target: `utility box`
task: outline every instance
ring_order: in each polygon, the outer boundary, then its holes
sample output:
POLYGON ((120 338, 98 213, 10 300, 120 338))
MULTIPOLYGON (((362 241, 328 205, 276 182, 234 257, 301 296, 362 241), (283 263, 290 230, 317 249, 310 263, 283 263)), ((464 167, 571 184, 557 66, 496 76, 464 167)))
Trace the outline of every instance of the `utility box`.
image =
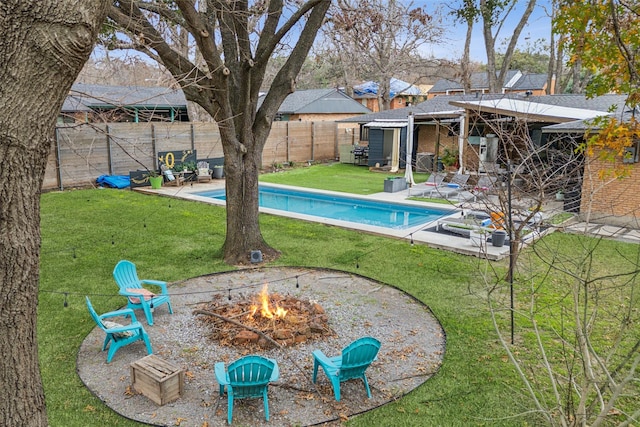
POLYGON ((354 145, 346 144, 344 144, 339 146, 339 162, 342 163, 347 163, 352 164, 356 161, 355 160, 353 152, 354 145))
POLYGON ((162 406, 179 398, 184 393, 184 371, 180 368, 152 354, 132 363, 130 366, 132 385, 135 390, 153 401, 157 404, 162 406))
POLYGON ((405 177, 398 177, 394 178, 389 178, 384 181, 384 192, 388 192, 392 193, 400 191, 407 189, 407 183, 405 177))

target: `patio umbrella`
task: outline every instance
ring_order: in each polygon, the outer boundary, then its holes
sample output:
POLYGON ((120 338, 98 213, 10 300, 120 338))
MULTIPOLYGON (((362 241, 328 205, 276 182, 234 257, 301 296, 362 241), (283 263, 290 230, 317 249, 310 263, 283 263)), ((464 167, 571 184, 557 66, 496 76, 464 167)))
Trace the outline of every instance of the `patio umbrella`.
POLYGON ((412 170, 412 159, 413 139, 414 117, 412 112, 408 116, 407 136, 406 151, 406 155, 405 178, 408 185, 411 186, 415 185, 412 170))

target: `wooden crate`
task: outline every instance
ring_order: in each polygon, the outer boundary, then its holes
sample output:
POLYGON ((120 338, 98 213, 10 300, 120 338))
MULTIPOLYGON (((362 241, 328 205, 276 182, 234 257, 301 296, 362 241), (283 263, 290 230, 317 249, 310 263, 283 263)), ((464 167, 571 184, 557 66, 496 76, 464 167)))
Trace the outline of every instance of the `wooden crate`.
POLYGON ((177 399, 183 394, 184 388, 184 371, 180 368, 152 354, 134 362, 130 366, 132 385, 135 390, 144 395, 159 405, 163 405, 177 399))

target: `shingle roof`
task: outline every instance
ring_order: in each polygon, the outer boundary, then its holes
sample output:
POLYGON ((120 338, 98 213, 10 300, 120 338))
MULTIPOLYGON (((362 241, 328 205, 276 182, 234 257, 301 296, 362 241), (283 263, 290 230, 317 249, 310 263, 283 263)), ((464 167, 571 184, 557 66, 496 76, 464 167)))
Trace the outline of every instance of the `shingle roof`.
POLYGON ((504 97, 490 100, 482 98, 477 100, 454 102, 452 104, 461 108, 470 110, 490 112, 498 114, 519 117, 525 117, 531 120, 556 123, 579 120, 592 119, 599 116, 606 115, 606 113, 600 110, 587 109, 556 105, 545 103, 534 102, 525 98, 504 97))
MULTIPOLYGON (((69 97, 73 97, 87 107, 118 106, 132 106, 157 108, 162 107, 186 107, 186 98, 181 90, 162 87, 118 86, 114 86, 76 83, 72 86, 69 97)), ((70 103, 75 102, 70 99, 70 103)))
POLYGON ((435 82, 433 86, 429 89, 428 93, 445 93, 452 90, 463 90, 462 84, 456 81, 449 79, 440 79, 435 82))
MULTIPOLYGON (((328 89, 314 89, 297 91, 287 96, 277 112, 281 114, 336 114, 342 113, 357 114, 364 114, 371 111, 360 103, 335 88, 328 89)), ((260 97, 258 104, 259 107, 265 97, 260 97)))
POLYGON ((536 102, 561 106, 588 109, 602 111, 611 111, 612 107, 615 109, 612 111, 622 111, 624 107, 627 95, 611 94, 604 95, 593 98, 588 98, 583 94, 558 94, 554 95, 531 96, 527 99, 536 102))
MULTIPOLYGON (((339 122, 349 122, 366 123, 378 120, 406 120, 410 112, 416 115, 430 113, 442 112, 456 110, 449 102, 453 101, 479 99, 474 93, 469 95, 443 95, 435 97, 418 104, 399 109, 387 110, 346 119, 339 120, 339 122)), ((503 97, 506 95, 484 95, 483 99, 498 97, 503 97)))
POLYGON ((510 89, 513 90, 540 90, 546 87, 547 81, 547 74, 523 74, 510 89))
POLYGON ((75 112, 79 112, 83 111, 86 112, 93 111, 89 107, 83 104, 81 98, 73 95, 68 95, 65 99, 61 108, 61 112, 66 113, 75 112))
MULTIPOLYGON (((505 80, 501 86, 505 88, 513 90, 544 89, 546 84, 547 74, 524 74, 517 70, 509 70, 505 76, 505 80)), ((460 81, 449 79, 439 79, 428 92, 430 93, 445 93, 448 91, 462 91, 463 87, 460 81)), ((472 74, 470 78, 471 82, 471 89, 475 91, 482 90, 488 90, 489 86, 487 72, 478 72, 472 74)))
MULTIPOLYGON (((546 126, 542 128, 542 133, 583 133, 588 130, 597 130, 600 128, 596 127, 595 128, 592 120, 586 119, 588 120, 580 120, 564 123, 546 126)), ((628 122, 632 118, 633 114, 631 111, 626 111, 621 114, 617 113, 609 114, 622 122, 628 122)))
POLYGON ((525 97, 519 94, 487 94, 480 96, 470 95, 440 95, 418 104, 400 109, 387 110, 383 111, 340 120, 339 122, 366 123, 378 120, 406 120, 410 112, 417 116, 436 113, 451 112, 457 109, 450 102, 472 102, 482 100, 492 100, 508 98, 537 103, 547 104, 560 107, 566 107, 586 110, 609 111, 612 105, 616 106, 617 111, 622 111, 626 95, 606 95, 595 98, 589 99, 583 94, 549 95, 525 97))

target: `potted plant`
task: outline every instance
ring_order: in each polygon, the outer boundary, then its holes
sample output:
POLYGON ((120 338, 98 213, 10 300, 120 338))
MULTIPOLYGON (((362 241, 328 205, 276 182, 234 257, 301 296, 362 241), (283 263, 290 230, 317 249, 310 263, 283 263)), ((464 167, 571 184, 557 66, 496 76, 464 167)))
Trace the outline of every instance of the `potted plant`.
POLYGON ((197 167, 195 162, 186 162, 182 164, 184 172, 192 172, 197 170, 197 167))
POLYGON ((450 148, 445 148, 443 152, 443 154, 440 159, 441 160, 443 165, 448 169, 455 168, 457 168, 458 164, 458 152, 454 150, 448 149, 450 148))
POLYGON ((162 187, 163 177, 155 170, 148 170, 149 181, 151 185, 152 189, 159 189, 162 187))

